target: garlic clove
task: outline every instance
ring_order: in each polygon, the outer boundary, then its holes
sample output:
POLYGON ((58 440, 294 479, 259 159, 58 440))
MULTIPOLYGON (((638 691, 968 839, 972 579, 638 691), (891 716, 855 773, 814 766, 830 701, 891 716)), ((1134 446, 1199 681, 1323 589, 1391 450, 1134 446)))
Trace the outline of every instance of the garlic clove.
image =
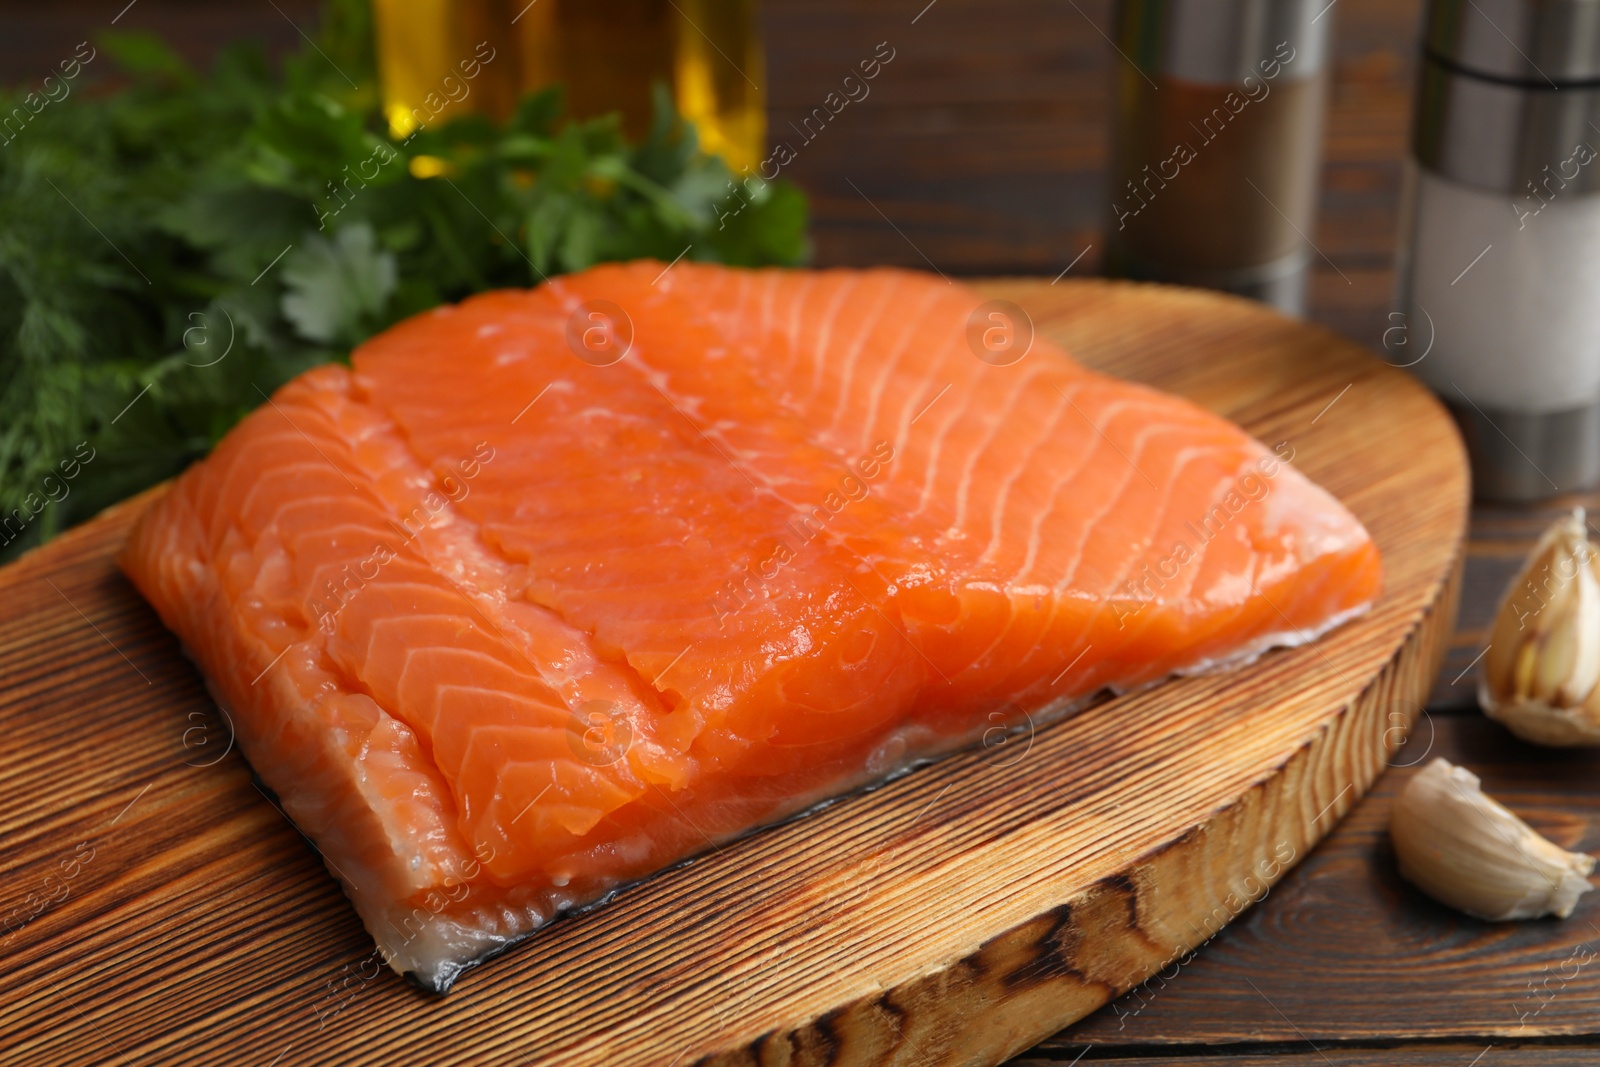
MULTIPOLYGON (((1585 537, 1572 557, 1571 566, 1575 574, 1552 598, 1549 627, 1540 634, 1544 640, 1536 677, 1536 694, 1552 706, 1569 707, 1582 703, 1600 680, 1600 579, 1596 578, 1594 552, 1585 537)), ((1559 577, 1561 563, 1558 559, 1557 572, 1559 577)))
POLYGON ((1496 614, 1479 687, 1479 701, 1485 711, 1526 741, 1555 746, 1600 745, 1600 592, 1600 555, 1587 537, 1584 512, 1580 507, 1547 530, 1505 593, 1496 614))
POLYGON ((1390 833, 1402 876, 1432 898, 1468 914, 1491 921, 1570 915, 1579 897, 1592 888, 1587 877, 1596 865, 1593 856, 1567 852, 1540 835, 1514 814, 1481 791, 1479 779, 1469 771, 1437 757, 1409 780, 1398 796, 1390 820, 1390 833))

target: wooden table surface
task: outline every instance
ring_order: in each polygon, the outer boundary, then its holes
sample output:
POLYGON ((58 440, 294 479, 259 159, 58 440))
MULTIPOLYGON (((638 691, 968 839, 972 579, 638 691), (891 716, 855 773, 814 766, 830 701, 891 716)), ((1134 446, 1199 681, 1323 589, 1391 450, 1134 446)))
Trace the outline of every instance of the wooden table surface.
MULTIPOLYGON (((1392 798, 1421 761, 1439 754, 1474 769, 1488 790, 1564 847, 1600 853, 1600 757, 1526 747, 1476 711, 1473 669, 1496 598, 1538 533, 1571 499, 1534 509, 1479 508, 1475 513, 1458 633, 1423 718, 1376 787, 1294 871, 1178 972, 1152 981, 1027 1054, 1020 1062, 1231 1065, 1273 1060, 1291 1065, 1556 1065, 1600 1063, 1600 971, 1590 959, 1600 944, 1600 895, 1584 899, 1570 920, 1487 925, 1433 904, 1399 879, 1385 829, 1392 798)), ((857 62, 886 40, 896 51, 866 100, 851 106, 799 155, 787 172, 812 195, 816 263, 932 265, 949 274, 1057 274, 1085 250, 1073 273, 1094 273, 1101 258, 1111 67, 1109 0, 766 0, 771 120, 775 134, 817 104, 857 62)), ((1400 176, 1410 118, 1419 0, 1338 0, 1320 215, 1313 240, 1329 261, 1317 260, 1308 316, 1375 347, 1388 323, 1400 176)), ((118 27, 159 29, 198 58, 228 36, 247 33, 277 49, 292 44, 316 8, 306 0, 236 5, 140 0, 118 27)), ((0 81, 32 80, 122 9, 127 0, 67 0, 50 6, 6 0, 0 6, 0 81)))

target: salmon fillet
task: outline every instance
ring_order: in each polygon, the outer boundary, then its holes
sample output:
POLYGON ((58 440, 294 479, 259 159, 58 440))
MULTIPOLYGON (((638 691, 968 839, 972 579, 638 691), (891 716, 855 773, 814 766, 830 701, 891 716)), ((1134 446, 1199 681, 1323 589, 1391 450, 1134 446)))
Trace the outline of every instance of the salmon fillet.
POLYGON ((142 517, 120 562, 200 665, 247 758, 345 887, 387 963, 432 989, 555 916, 725 840, 1010 725, 1060 716, 1107 688, 1125 690, 1306 640, 1368 607, 1381 590, 1381 559, 1366 530, 1342 505, 1236 426, 1177 397, 1087 371, 1041 337, 1018 362, 976 358, 968 327, 981 298, 963 287, 909 271, 754 271, 646 262, 599 267, 525 291, 492 292, 412 318, 356 349, 350 364, 306 372, 253 412, 142 517))

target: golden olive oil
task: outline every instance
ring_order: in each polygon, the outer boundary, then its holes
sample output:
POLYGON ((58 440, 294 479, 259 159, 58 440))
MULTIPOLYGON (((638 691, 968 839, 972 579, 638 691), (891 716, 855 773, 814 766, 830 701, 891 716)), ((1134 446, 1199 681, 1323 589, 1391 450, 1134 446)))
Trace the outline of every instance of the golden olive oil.
POLYGON ((503 119, 513 110, 517 95, 558 83, 565 87, 568 114, 581 119, 620 111, 625 132, 636 138, 649 127, 652 85, 661 84, 672 90, 679 110, 698 128, 705 151, 721 155, 735 171, 756 165, 765 149, 764 63, 755 0, 500 0, 373 0, 384 108, 393 135, 403 139, 419 127, 472 111, 503 119))
POLYGON ((679 110, 696 125, 706 151, 722 156, 734 171, 756 167, 765 150, 765 68, 758 23, 757 0, 675 0, 676 27, 674 85, 679 110))

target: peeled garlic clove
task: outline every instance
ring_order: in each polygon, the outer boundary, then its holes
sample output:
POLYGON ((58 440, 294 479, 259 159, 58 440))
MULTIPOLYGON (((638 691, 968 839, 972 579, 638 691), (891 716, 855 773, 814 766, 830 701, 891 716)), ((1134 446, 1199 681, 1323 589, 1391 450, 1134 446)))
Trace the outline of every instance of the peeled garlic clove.
POLYGON ((1526 741, 1555 746, 1600 745, 1600 555, 1587 537, 1584 512, 1580 507, 1547 530, 1503 597, 1496 615, 1479 688, 1480 703, 1486 712, 1526 741))
POLYGON ((1571 915, 1578 898, 1592 887, 1586 878, 1596 865, 1593 856, 1565 851, 1535 832, 1525 822, 1481 791, 1479 779, 1465 769, 1438 757, 1411 778, 1398 797, 1391 816, 1390 833, 1402 876, 1431 897, 1468 914, 1490 921, 1571 915))

